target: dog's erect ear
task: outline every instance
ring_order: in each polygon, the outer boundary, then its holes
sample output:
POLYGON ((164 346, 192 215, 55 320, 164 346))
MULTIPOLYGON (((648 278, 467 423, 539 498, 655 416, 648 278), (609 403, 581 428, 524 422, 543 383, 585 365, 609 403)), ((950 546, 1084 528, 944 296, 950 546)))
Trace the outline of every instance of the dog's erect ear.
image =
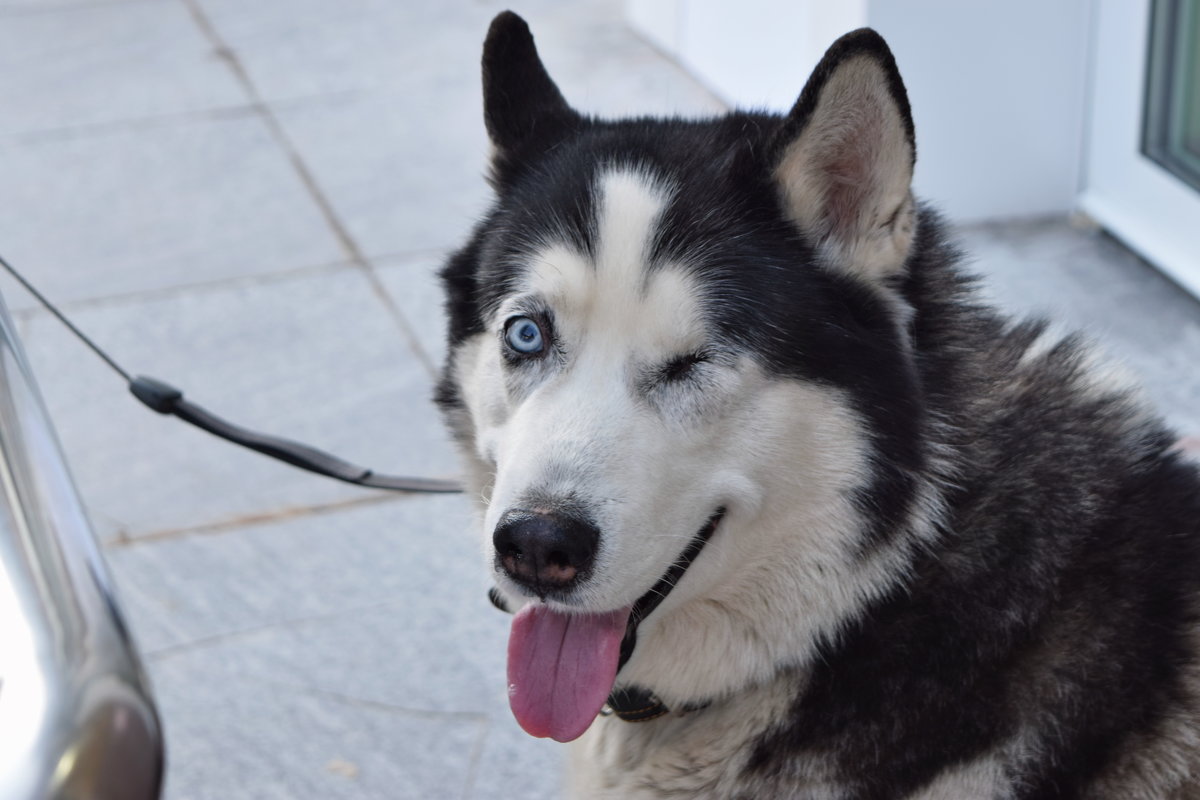
POLYGON ((831 267, 843 269, 869 281, 880 281, 903 268, 912 240, 915 224, 915 207, 910 188, 915 158, 915 140, 907 95, 888 46, 876 32, 865 28, 844 35, 830 47, 812 75, 773 143, 774 174, 786 213, 802 232, 819 246, 831 267))
POLYGON ((577 114, 570 108, 540 61, 532 35, 525 21, 512 11, 505 11, 496 16, 491 24, 483 49, 482 69, 485 125, 498 157, 507 156, 535 138, 548 140, 577 118, 577 114))

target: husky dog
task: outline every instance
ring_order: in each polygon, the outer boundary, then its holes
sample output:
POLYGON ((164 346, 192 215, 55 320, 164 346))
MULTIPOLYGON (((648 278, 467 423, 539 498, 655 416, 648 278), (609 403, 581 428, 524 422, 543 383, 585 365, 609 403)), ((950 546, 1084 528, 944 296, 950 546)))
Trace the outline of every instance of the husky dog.
POLYGON ((590 118, 570 108, 540 62, 526 23, 508 11, 493 21, 483 52, 484 106, 496 203, 443 269, 451 345, 437 399, 466 458, 499 604, 515 611, 508 651, 510 705, 525 731, 573 744, 571 786, 578 796, 610 798, 1200 798, 1200 479, 1132 387, 1101 367, 1078 338, 1053 336, 1043 322, 1015 322, 980 304, 937 215, 910 194, 915 135, 904 87, 886 43, 869 29, 834 42, 787 116, 735 112, 711 120, 590 118))

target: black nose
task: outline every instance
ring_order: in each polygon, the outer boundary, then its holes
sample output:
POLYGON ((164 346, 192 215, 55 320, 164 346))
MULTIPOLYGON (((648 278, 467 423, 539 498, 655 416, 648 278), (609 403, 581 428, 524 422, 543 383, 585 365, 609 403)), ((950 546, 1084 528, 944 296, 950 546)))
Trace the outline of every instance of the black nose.
POLYGON ((492 536, 499 565, 514 581, 531 588, 540 594, 550 589, 565 589, 585 576, 592 566, 599 539, 599 531, 588 521, 571 516, 514 509, 504 513, 492 536))

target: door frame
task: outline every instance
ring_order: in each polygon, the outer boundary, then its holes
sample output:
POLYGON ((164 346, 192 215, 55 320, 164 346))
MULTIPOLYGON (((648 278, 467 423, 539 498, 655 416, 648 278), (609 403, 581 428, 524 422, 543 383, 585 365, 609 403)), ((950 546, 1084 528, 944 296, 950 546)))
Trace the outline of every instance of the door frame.
POLYGON ((1098 0, 1094 19, 1088 140, 1084 184, 1079 200, 1081 210, 1141 254, 1194 295, 1200 298, 1200 193, 1141 153, 1150 30, 1150 0, 1098 0))

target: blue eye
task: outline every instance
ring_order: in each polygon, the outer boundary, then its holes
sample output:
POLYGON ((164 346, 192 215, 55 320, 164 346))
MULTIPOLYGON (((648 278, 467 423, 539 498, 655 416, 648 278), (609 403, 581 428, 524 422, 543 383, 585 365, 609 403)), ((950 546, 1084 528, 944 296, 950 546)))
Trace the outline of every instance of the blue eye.
POLYGON ((540 326, 531 317, 513 317, 508 323, 505 332, 505 340, 512 349, 519 353, 527 355, 534 355, 540 353, 544 348, 544 338, 540 326))

